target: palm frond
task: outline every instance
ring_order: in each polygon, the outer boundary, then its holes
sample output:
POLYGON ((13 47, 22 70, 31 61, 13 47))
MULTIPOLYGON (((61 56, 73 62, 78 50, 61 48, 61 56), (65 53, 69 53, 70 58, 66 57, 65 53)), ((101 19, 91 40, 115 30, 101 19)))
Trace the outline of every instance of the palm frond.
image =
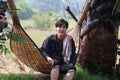
POLYGON ((116 14, 116 12, 120 12, 120 0, 116 0, 113 11, 113 14, 116 14))

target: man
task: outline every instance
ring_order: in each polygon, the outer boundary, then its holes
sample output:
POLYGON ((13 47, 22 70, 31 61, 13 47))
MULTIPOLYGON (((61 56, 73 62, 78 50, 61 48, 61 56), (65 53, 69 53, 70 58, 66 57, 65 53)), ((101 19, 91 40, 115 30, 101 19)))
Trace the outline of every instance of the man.
POLYGON ((75 66, 76 60, 75 45, 72 37, 66 33, 66 32, 68 28, 68 22, 66 20, 62 19, 61 19, 57 21, 55 25, 56 30, 56 34, 53 34, 47 37, 44 41, 41 48, 40 49, 40 50, 47 59, 50 64, 51 62, 52 66, 51 74, 50 76, 51 80, 57 80, 59 76, 60 72, 65 72, 65 75, 63 80, 72 80, 74 76, 76 70, 75 66), (63 70, 65 67, 65 71, 63 70))

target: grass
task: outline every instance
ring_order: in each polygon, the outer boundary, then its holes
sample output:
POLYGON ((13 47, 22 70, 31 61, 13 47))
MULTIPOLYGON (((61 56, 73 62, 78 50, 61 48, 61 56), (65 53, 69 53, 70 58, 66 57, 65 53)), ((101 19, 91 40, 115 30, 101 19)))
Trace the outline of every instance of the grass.
MULTIPOLYGON (((77 66, 77 70, 75 76, 73 80, 110 80, 110 78, 106 76, 103 76, 98 74, 94 75, 90 74, 87 70, 83 70, 83 69, 77 66)), ((118 79, 113 79, 116 80, 118 79)))
POLYGON ((23 28, 25 27, 30 28, 34 28, 34 23, 32 19, 30 20, 20 20, 20 22, 23 28))
POLYGON ((39 75, 25 74, 14 74, 10 73, 12 74, 0 74, 0 80, 44 80, 48 78, 46 77, 47 78, 43 77, 42 77, 39 75))
MULTIPOLYGON (((27 74, 14 74, 10 73, 12 74, 0 74, 0 80, 49 80, 49 76, 47 75, 42 75, 44 76, 39 75, 27 74)), ((111 80, 110 78, 104 75, 104 76, 96 74, 97 75, 91 75, 87 70, 83 70, 83 69, 77 66, 76 65, 77 69, 75 76, 73 80, 111 80)), ((59 80, 62 80, 63 76, 60 76, 59 80)), ((113 80, 117 80, 119 79, 114 79, 116 78, 112 79, 113 80)))
POLYGON ((26 32, 32 39, 36 44, 39 48, 42 44, 42 43, 47 36, 55 32, 53 31, 54 32, 50 31, 46 31, 34 30, 26 30, 26 32))

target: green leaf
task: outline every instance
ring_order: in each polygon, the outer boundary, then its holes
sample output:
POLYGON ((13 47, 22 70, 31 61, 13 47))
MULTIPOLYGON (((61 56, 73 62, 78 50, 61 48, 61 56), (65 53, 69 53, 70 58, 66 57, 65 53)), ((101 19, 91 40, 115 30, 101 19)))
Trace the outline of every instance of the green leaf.
POLYGON ((116 12, 120 10, 120 0, 116 0, 113 11, 112 15, 115 14, 116 14, 116 12))
POLYGON ((8 38, 19 43, 27 43, 27 41, 20 36, 21 35, 15 34, 11 31, 7 34, 7 36, 8 38))

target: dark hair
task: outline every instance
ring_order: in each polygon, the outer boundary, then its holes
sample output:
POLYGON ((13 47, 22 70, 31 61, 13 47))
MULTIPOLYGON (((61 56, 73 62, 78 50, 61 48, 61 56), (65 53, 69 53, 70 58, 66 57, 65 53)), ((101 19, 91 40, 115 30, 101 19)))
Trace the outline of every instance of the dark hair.
POLYGON ((67 29, 68 27, 68 22, 67 21, 63 19, 60 19, 56 22, 55 27, 59 27, 63 25, 65 25, 67 29))

